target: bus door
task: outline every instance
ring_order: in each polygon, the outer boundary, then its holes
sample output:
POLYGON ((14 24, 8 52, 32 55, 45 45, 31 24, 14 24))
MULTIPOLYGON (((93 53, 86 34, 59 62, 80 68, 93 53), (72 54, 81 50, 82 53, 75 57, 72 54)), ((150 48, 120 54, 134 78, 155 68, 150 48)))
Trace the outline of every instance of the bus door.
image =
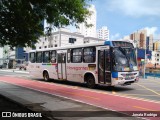
POLYGON ((67 79, 66 74, 66 53, 57 53, 58 55, 58 72, 57 70, 58 79, 62 79, 66 80, 67 79))
POLYGON ((98 51, 98 82, 101 83, 107 84, 105 83, 111 84, 111 63, 110 59, 111 61, 110 57, 111 59, 110 53, 110 49, 109 48, 107 49, 102 49, 98 51))

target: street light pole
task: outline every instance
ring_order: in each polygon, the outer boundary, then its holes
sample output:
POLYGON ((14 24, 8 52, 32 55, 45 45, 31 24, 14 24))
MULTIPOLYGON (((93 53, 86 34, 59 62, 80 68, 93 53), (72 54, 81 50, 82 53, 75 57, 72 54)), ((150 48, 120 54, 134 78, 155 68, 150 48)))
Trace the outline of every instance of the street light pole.
POLYGON ((143 50, 145 50, 144 55, 144 78, 145 80, 145 75, 146 63, 146 49, 143 50))

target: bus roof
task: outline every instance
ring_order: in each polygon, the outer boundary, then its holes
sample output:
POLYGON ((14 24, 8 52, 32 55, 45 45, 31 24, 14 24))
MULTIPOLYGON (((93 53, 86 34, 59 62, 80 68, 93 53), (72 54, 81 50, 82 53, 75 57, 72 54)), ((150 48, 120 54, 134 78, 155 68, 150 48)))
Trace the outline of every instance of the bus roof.
POLYGON ((60 50, 72 48, 89 47, 87 46, 97 46, 106 45, 113 46, 112 42, 115 41, 127 42, 132 43, 132 40, 107 40, 103 42, 89 43, 78 45, 63 46, 60 47, 48 48, 43 49, 31 50, 28 52, 42 51, 59 50, 60 50))
POLYGON ((104 45, 104 42, 98 42, 96 43, 89 43, 78 45, 62 46, 61 47, 47 48, 43 49, 31 50, 29 52, 41 51, 45 51, 44 50, 46 51, 49 50, 47 51, 52 50, 61 50, 65 49, 69 48, 67 49, 72 48, 78 48, 82 47, 95 46, 99 46, 104 45))

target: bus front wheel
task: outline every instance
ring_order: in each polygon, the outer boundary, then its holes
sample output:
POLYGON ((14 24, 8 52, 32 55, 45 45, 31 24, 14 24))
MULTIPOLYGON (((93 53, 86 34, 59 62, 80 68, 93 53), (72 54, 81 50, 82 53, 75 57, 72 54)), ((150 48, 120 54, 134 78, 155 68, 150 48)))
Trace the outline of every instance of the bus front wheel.
POLYGON ((47 71, 46 70, 43 74, 43 77, 45 81, 49 81, 50 80, 49 75, 47 71))
POLYGON ((95 81, 94 77, 90 75, 89 77, 88 75, 86 82, 87 80, 87 84, 88 88, 94 88, 95 86, 95 81))

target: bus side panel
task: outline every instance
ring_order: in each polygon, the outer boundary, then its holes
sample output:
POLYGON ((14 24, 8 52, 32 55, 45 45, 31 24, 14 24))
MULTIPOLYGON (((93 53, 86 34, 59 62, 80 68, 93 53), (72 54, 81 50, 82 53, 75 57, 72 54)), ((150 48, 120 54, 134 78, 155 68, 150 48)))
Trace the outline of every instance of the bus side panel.
POLYGON ((83 72, 83 81, 84 79, 85 74, 89 73, 92 74, 95 80, 95 83, 98 84, 98 77, 97 64, 93 63, 84 63, 83 68, 84 69, 83 72))
POLYGON ((83 74, 84 70, 83 71, 84 67, 83 69, 83 63, 67 63, 66 66, 67 80, 76 82, 80 82, 83 83, 84 82, 83 78, 83 74))
POLYGON ((47 63, 46 65, 45 63, 43 64, 42 65, 41 71, 42 69, 41 73, 43 77, 43 71, 45 71, 45 69, 48 73, 50 78, 53 79, 58 79, 57 74, 57 64, 47 63))
POLYGON ((31 76, 37 78, 43 78, 42 71, 41 72, 42 67, 41 69, 41 63, 30 63, 28 67, 28 70, 31 76))

